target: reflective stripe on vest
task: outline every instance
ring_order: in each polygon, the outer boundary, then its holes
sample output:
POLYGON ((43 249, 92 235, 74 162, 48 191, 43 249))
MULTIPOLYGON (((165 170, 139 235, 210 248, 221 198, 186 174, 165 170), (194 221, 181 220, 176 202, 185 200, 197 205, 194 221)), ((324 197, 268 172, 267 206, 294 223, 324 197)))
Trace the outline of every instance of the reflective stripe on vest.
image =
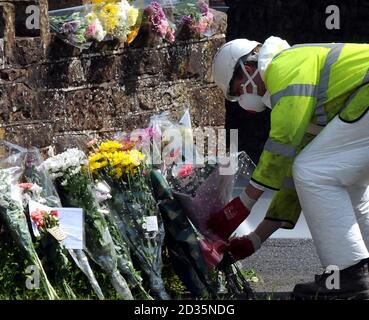
POLYGON ((265 144, 264 146, 264 150, 268 151, 276 155, 279 155, 287 157, 294 157, 296 154, 296 149, 292 146, 288 144, 284 144, 270 139, 268 139, 265 144))
POLYGON ((294 181, 292 177, 286 177, 283 182, 282 184, 282 188, 286 189, 290 189, 295 190, 295 186, 294 181))
POLYGON ((317 93, 317 86, 312 84, 293 84, 295 85, 290 85, 286 88, 275 93, 275 94, 271 95, 271 102, 272 108, 275 106, 282 97, 291 96, 310 96, 315 97, 317 93))
POLYGON ((318 85, 318 89, 317 102, 315 114, 317 119, 317 124, 322 125, 326 125, 328 122, 328 117, 326 113, 324 108, 324 104, 328 98, 327 93, 328 89, 331 70, 332 66, 338 59, 344 46, 344 43, 339 43, 332 46, 326 58, 324 66, 321 74, 320 81, 318 85))
MULTIPOLYGON (((324 104, 327 100, 327 93, 328 89, 331 70, 333 64, 337 61, 344 46, 344 43, 333 43, 331 44, 327 43, 317 44, 311 43, 313 44, 301 44, 292 46, 290 49, 306 47, 320 47, 329 48, 330 50, 327 55, 323 69, 320 78, 320 80, 317 86, 313 85, 293 85, 289 86, 285 89, 278 92, 272 95, 271 98, 272 107, 274 107, 281 98, 287 96, 317 96, 317 103, 315 113, 317 120, 317 124, 322 125, 326 125, 328 122, 328 118, 324 108, 324 104)), ((365 78, 364 83, 369 81, 369 69, 365 78)))

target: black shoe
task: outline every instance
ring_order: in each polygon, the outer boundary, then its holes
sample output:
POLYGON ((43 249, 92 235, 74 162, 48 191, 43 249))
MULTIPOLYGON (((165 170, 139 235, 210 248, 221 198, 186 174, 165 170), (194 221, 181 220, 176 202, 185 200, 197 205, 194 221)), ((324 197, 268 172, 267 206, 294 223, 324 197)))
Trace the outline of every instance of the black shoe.
POLYGON ((328 273, 324 273, 320 276, 316 276, 314 282, 305 283, 296 285, 292 294, 292 298, 299 300, 301 299, 306 300, 325 300, 348 299, 369 299, 369 259, 363 259, 358 263, 339 272, 339 284, 338 288, 332 288, 334 275, 332 276, 334 272, 328 273))

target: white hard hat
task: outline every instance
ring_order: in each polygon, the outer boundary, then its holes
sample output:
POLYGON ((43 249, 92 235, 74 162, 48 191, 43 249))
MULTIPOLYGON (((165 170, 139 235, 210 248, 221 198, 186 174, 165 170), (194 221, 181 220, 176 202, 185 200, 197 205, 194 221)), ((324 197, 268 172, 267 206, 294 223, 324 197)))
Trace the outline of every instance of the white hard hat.
POLYGON ((212 67, 212 73, 215 83, 221 88, 227 100, 234 101, 236 97, 232 97, 229 93, 229 85, 233 75, 236 66, 240 58, 251 53, 253 49, 259 45, 260 43, 246 39, 237 39, 226 43, 219 49, 215 56, 213 60, 212 67))

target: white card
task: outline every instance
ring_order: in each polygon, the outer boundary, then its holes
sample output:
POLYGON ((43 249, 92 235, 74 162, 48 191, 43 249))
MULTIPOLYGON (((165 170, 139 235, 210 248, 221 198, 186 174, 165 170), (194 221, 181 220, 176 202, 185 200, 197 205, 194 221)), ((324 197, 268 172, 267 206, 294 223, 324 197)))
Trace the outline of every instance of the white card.
POLYGON ((67 249, 84 249, 84 224, 83 209, 79 208, 55 208, 59 213, 59 217, 60 229, 67 235, 66 239, 61 242, 67 249))
POLYGON ((148 232, 155 231, 159 231, 158 223, 157 218, 156 216, 148 216, 150 217, 146 217, 146 229, 148 232))

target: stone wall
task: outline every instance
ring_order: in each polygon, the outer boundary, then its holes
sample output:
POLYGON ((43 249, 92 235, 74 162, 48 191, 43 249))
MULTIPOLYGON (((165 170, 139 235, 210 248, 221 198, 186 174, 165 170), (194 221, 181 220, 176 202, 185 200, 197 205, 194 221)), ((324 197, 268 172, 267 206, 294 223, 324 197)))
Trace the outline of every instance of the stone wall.
POLYGON ((95 45, 88 50, 81 51, 66 44, 53 35, 48 41, 40 37, 16 37, 9 53, 4 48, 8 39, 0 39, 0 139, 5 139, 25 146, 34 145, 38 147, 44 147, 52 144, 63 145, 75 137, 91 134, 110 135, 117 131, 146 126, 151 115, 170 109, 176 116, 182 112, 185 105, 190 106, 195 126, 222 126, 224 122, 224 104, 222 95, 211 80, 211 61, 218 48, 223 44, 226 22, 224 13, 216 13, 217 32, 212 37, 179 41, 173 44, 162 43, 154 46, 148 46, 142 38, 128 47, 114 41, 108 41, 95 45))

